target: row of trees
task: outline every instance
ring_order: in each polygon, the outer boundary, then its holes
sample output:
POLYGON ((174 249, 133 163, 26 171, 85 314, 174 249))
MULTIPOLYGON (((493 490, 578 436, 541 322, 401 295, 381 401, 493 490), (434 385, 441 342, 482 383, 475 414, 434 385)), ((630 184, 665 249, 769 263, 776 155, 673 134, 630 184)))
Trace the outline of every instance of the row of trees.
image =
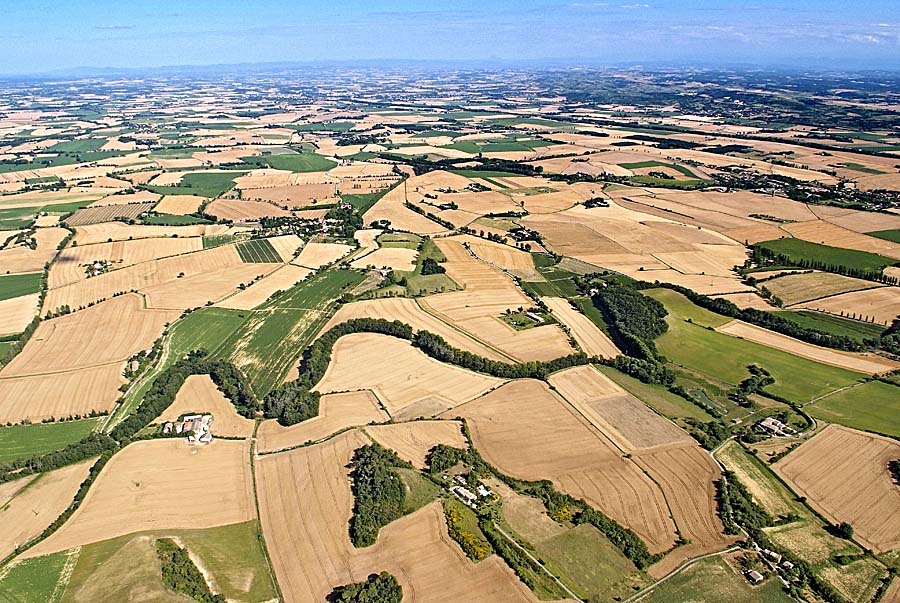
POLYGON ((298 379, 280 386, 268 394, 263 402, 264 415, 268 418, 276 418, 282 425, 289 426, 318 415, 319 393, 311 390, 323 377, 331 361, 332 350, 337 340, 346 335, 354 333, 377 333, 411 341, 413 337, 413 327, 399 321, 390 321, 382 319, 355 318, 336 325, 323 334, 304 351, 299 369, 298 379))
POLYGON ((402 322, 371 318, 355 318, 336 325, 327 331, 304 351, 297 380, 284 384, 272 391, 262 403, 265 417, 278 419, 281 424, 288 426, 318 415, 319 394, 312 389, 323 377, 331 361, 332 348, 340 337, 354 333, 376 333, 411 341, 413 345, 432 358, 464 368, 502 378, 528 378, 543 379, 551 373, 574 366, 585 364, 593 360, 584 354, 578 353, 543 362, 509 363, 488 359, 452 346, 440 336, 424 330, 415 332, 411 326, 402 322))
POLYGON ((205 351, 197 350, 190 353, 160 373, 153 383, 135 412, 126 418, 113 429, 110 434, 114 440, 126 444, 136 433, 154 420, 172 403, 188 376, 196 374, 209 374, 212 379, 232 401, 240 413, 247 417, 253 417, 258 403, 244 384, 239 371, 232 365, 226 361, 210 359, 205 351))
MULTIPOLYGON (((576 523, 589 523, 599 530, 627 557, 639 568, 644 568, 656 561, 658 557, 651 555, 644 542, 631 530, 622 526, 601 512, 594 509, 586 502, 557 491, 549 481, 530 482, 512 479, 497 470, 484 460, 473 445, 465 450, 440 444, 434 447, 425 459, 430 473, 434 474, 443 472, 461 462, 472 468, 472 473, 479 477, 494 475, 522 494, 542 500, 550 516, 565 515, 565 520, 570 520, 576 523)), ((463 431, 467 438, 471 442, 467 424, 463 421, 463 431)), ((497 545, 487 532, 483 529, 494 547, 500 552, 497 545)))
POLYGON ((873 270, 847 266, 840 264, 834 264, 819 260, 808 258, 800 258, 790 255, 776 252, 768 248, 763 243, 752 246, 755 256, 760 259, 773 260, 777 265, 798 267, 818 270, 866 280, 874 281, 896 286, 900 281, 897 277, 884 274, 881 269, 873 270))

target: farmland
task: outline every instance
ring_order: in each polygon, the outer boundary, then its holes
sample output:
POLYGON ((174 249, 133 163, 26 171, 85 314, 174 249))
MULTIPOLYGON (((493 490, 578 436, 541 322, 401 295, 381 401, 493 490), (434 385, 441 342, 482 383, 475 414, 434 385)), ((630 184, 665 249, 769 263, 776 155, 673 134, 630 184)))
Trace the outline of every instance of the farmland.
POLYGON ((4 276, 0 276, 0 301, 36 293, 40 290, 42 274, 36 273, 30 274, 23 274, 4 276))
POLYGON ((791 455, 774 466, 777 472, 800 493, 807 497, 811 505, 834 523, 845 521, 853 526, 858 540, 877 552, 895 549, 900 545, 900 498, 887 467, 887 461, 897 456, 900 446, 892 440, 834 425, 827 428, 791 455), (828 478, 842 485, 838 488, 832 488, 828 478))
MULTIPOLYGON (((84 76, 3 80, 0 97, 0 601, 313 603, 350 597, 368 581, 419 603, 598 602, 875 603, 895 599, 900 532, 896 461, 900 460, 900 236, 897 79, 885 72, 814 74, 742 69, 500 67, 432 69, 426 61, 385 72, 374 59, 359 67, 272 63, 263 74, 247 63, 200 77, 205 68, 84 76)), ((634 11, 565 6, 584 20, 634 11)), ((398 20, 397 40, 427 30, 398 20)))
POLYGON ((57 450, 82 438, 98 427, 99 419, 83 419, 85 420, 56 423, 0 427, 0 465, 16 459, 29 457, 57 450))

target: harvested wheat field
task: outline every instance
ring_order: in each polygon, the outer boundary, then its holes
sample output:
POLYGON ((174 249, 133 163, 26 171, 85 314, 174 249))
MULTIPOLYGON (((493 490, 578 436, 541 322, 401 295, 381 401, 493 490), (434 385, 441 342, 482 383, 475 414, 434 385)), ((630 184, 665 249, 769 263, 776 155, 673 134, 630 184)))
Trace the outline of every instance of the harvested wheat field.
POLYGON ((872 289, 842 294, 802 303, 795 307, 815 310, 831 314, 852 317, 887 326, 900 314, 900 287, 880 287, 872 289))
POLYGON ((833 523, 847 522, 854 526, 854 538, 877 553, 900 548, 900 490, 892 480, 887 463, 900 457, 900 444, 891 439, 836 425, 830 425, 773 466, 775 470, 799 494, 806 497, 811 505, 833 523))
POLYGON ((52 289, 87 278, 95 263, 109 262, 107 270, 115 270, 146 261, 183 254, 204 249, 200 237, 188 238, 144 239, 87 245, 80 245, 63 249, 51 266, 47 286, 52 289))
POLYGON ((320 202, 324 204, 334 202, 336 194, 336 186, 333 182, 318 183, 268 187, 264 188, 242 189, 242 198, 252 201, 260 201, 270 203, 286 209, 304 207, 316 204, 320 202))
POLYGON ((808 343, 750 324, 738 320, 734 320, 715 329, 720 332, 751 341, 821 363, 839 367, 849 370, 869 374, 879 374, 900 368, 900 364, 875 354, 845 352, 822 347, 808 343))
POLYGON ((121 394, 119 387, 125 383, 120 362, 93 367, 63 372, 5 378, 0 374, 0 423, 17 423, 23 420, 34 422, 49 418, 64 418, 76 415, 86 415, 93 411, 110 411, 121 394))
POLYGON ((788 306, 843 293, 880 287, 878 283, 826 272, 809 272, 800 274, 788 274, 771 279, 759 284, 760 287, 765 287, 774 295, 780 298, 784 305, 788 306))
POLYGON ((548 360, 574 353, 567 337, 557 325, 546 325, 518 331, 499 318, 508 309, 532 306, 533 302, 518 289, 510 278, 498 269, 471 256, 459 239, 437 239, 437 244, 448 260, 443 265, 452 279, 464 287, 463 291, 432 295, 420 300, 422 308, 445 322, 465 331, 468 335, 518 361, 548 360))
POLYGON ((197 212, 202 204, 209 200, 207 198, 193 195, 167 195, 154 207, 154 211, 165 214, 182 215, 191 214, 197 212))
POLYGON ((78 313, 67 314, 58 318, 42 321, 21 352, 0 371, 0 378, 51 373, 124 361, 134 353, 149 348, 162 333, 166 325, 179 317, 177 312, 144 308, 140 297, 135 294, 126 294, 96 305, 78 313))
MULTIPOLYGON (((394 229, 410 231, 419 234, 426 234, 433 235, 446 232, 444 227, 417 213, 407 208, 404 204, 406 197, 404 186, 398 186, 384 195, 380 200, 363 215, 364 224, 370 224, 375 221, 388 220, 394 229)), ((406 189, 412 191, 413 183, 411 177, 407 183, 406 189)))
POLYGON ((465 237, 465 241, 471 251, 480 259, 485 261, 527 281, 541 281, 545 279, 536 270, 530 253, 505 245, 473 237, 465 237))
MULTIPOLYGON (((112 298, 117 293, 139 290, 148 294, 165 285, 173 284, 175 297, 172 305, 156 307, 179 307, 186 308, 201 305, 210 299, 217 301, 235 290, 238 284, 252 280, 255 276, 270 272, 277 266, 273 264, 244 264, 232 244, 178 256, 147 261, 50 290, 45 298, 44 309, 48 311, 67 305, 73 310, 99 300, 112 298), (177 303, 181 297, 183 302, 177 303), (198 288, 203 283, 203 289, 198 288)), ((153 305, 148 298, 148 305, 153 305)))
POLYGON ((118 205, 109 205, 98 207, 91 207, 78 210, 71 216, 65 219, 66 224, 72 227, 89 225, 113 221, 117 219, 136 219, 142 214, 151 210, 156 202, 149 203, 133 203, 118 205))
POLYGON ((441 444, 463 449, 467 448, 467 442, 462 432, 460 423, 455 421, 416 421, 366 427, 363 431, 384 447, 392 449, 403 459, 411 463, 419 469, 424 469, 428 452, 436 445, 441 444))
POLYGON ((571 306, 568 300, 564 298, 550 297, 542 297, 541 301, 545 303, 556 318, 570 329, 572 336, 587 355, 613 359, 621 353, 607 335, 602 331, 586 316, 571 306))
POLYGON ((197 307, 216 302, 238 291, 241 284, 245 285, 256 279, 260 279, 273 271, 279 265, 273 264, 248 263, 235 266, 227 267, 172 280, 144 288, 140 291, 145 294, 147 306, 153 308, 184 309, 197 307))
POLYGON ((33 319, 37 313, 40 294, 37 293, 4 300, 0 300, 0 336, 21 333, 29 324, 33 319))
POLYGON ((623 452, 631 452, 675 444, 688 445, 694 444, 694 440, 685 432, 667 419, 658 415, 641 401, 623 390, 613 381, 590 366, 579 366, 555 373, 549 379, 550 384, 586 419, 623 452))
POLYGON ((406 298, 383 298, 385 299, 363 300, 343 305, 320 332, 325 332, 331 327, 353 318, 382 318, 386 320, 398 320, 411 326, 417 331, 423 330, 439 335, 453 346, 493 360, 506 360, 506 357, 422 310, 414 299, 406 298))
MULTIPOLYGON (((129 239, 157 238, 166 237, 194 237, 219 235, 228 233, 231 227, 220 224, 180 226, 161 226, 131 225, 121 222, 111 222, 77 227, 75 241, 80 245, 86 245, 106 242, 110 240, 115 241, 123 241, 129 239)), ((63 237, 68 232, 63 231, 63 237)))
POLYGON ((385 247, 376 250, 350 262, 351 267, 359 269, 364 269, 369 266, 377 268, 388 268, 392 270, 411 272, 415 270, 416 266, 416 259, 418 254, 417 250, 398 247, 385 247))
POLYGON ((219 219, 236 222, 253 221, 265 217, 288 217, 291 213, 271 203, 256 201, 228 199, 216 199, 206 207, 205 212, 219 219))
POLYGON ((283 427, 274 420, 268 420, 261 423, 257 434, 259 451, 264 453, 293 447, 320 440, 347 428, 388 421, 390 417, 382 409, 376 396, 370 391, 356 391, 352 392, 327 394, 321 397, 319 405, 319 415, 290 427, 283 427))
POLYGON ((717 299, 723 299, 732 303, 741 309, 747 309, 749 308, 766 311, 776 309, 771 305, 762 297, 756 293, 748 292, 743 293, 737 293, 711 296, 717 299))
POLYGON ((80 507, 58 531, 26 553, 25 557, 34 557, 141 531, 167 529, 195 529, 227 525, 251 520, 255 517, 249 456, 249 442, 217 440, 206 446, 191 446, 180 438, 135 442, 110 459, 87 494, 80 507))
MULTIPOLYGON (((131 193, 120 193, 109 195, 91 203, 88 207, 93 208, 114 205, 123 205, 139 203, 155 203, 160 200, 161 196, 155 193, 147 191, 138 191, 131 193)), ((118 185, 123 186, 127 186, 126 182, 119 182, 118 185)))
POLYGON ((662 490, 680 534, 691 543, 676 549, 648 570, 651 576, 659 578, 667 574, 686 559, 723 549, 737 539, 723 535, 724 529, 718 514, 715 482, 722 478, 719 467, 709 454, 693 442, 683 445, 635 453, 634 460, 654 481, 662 490))
POLYGON ((290 263, 314 270, 336 261, 344 256, 353 249, 348 245, 333 243, 323 243, 311 242, 302 248, 301 253, 290 263))
POLYGON ((160 416, 156 422, 174 421, 187 414, 207 413, 213 415, 212 432, 215 436, 237 437, 248 437, 252 435, 254 427, 254 421, 239 415, 232 404, 217 387, 208 375, 189 375, 179 390, 174 401, 160 416))
POLYGON ((15 488, 16 493, 8 498, 0 498, 0 558, 4 558, 11 553, 19 546, 38 536, 71 504, 80 485, 88 475, 91 466, 97 459, 91 459, 81 463, 64 467, 38 476, 27 477, 3 485, 15 488))
POLYGON ((257 462, 260 519, 276 576, 287 603, 319 603, 338 585, 363 580, 369 573, 385 570, 395 575, 403 588, 404 600, 425 603, 457 603, 461 601, 476 603, 537 602, 536 598, 497 557, 493 556, 477 564, 468 560, 447 534, 440 505, 434 503, 381 529, 376 545, 356 550, 349 541, 348 527, 353 501, 346 467, 354 450, 370 442, 357 432, 353 431, 321 444, 260 458, 257 462))
POLYGON ((292 234, 272 237, 267 239, 272 246, 276 250, 283 262, 290 262, 305 243, 299 236, 292 234))
POLYGON ((253 309, 267 300, 276 292, 286 290, 304 279, 312 273, 310 269, 288 264, 280 267, 270 274, 246 288, 216 304, 217 307, 248 310, 253 309))
POLYGON ((900 244, 858 233, 834 224, 818 221, 804 222, 783 225, 782 228, 797 238, 815 243, 836 247, 857 250, 876 254, 900 260, 900 244))
POLYGON ((423 416, 433 416, 474 398, 503 383, 500 379, 479 374, 433 360, 406 341, 378 334, 358 333, 342 337, 334 346, 329 367, 315 389, 323 393, 371 389, 394 419, 405 420, 423 416))
POLYGON ((67 229, 55 227, 37 229, 33 237, 36 243, 35 249, 25 245, 10 247, 8 246, 0 251, 0 274, 15 274, 37 272, 42 271, 46 263, 50 262, 56 254, 58 246, 70 233, 67 229))
POLYGON ((675 524, 671 518, 663 492, 634 462, 628 459, 599 431, 541 382, 532 380, 518 380, 510 383, 482 397, 449 412, 447 416, 461 416, 467 420, 476 447, 487 460, 501 471, 516 478, 531 480, 550 479, 561 490, 587 502, 638 534, 647 544, 651 552, 667 551, 675 542, 675 524))

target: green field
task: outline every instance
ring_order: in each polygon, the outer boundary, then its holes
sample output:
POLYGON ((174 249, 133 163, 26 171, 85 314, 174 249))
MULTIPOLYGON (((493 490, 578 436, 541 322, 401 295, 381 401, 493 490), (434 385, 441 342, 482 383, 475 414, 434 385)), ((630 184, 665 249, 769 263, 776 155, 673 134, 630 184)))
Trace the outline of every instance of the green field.
POLYGON ((39 292, 42 278, 42 273, 30 273, 26 274, 20 274, 0 276, 0 300, 4 300, 39 292))
POLYGON ((794 600, 786 594, 777 578, 771 578, 761 585, 753 587, 719 556, 700 560, 655 588, 649 595, 641 599, 641 603, 671 603, 677 601, 688 601, 694 603, 790 603, 794 600))
POLYGON ((421 242, 420 236, 408 233, 385 233, 377 237, 377 241, 381 247, 390 248, 403 248, 416 250, 421 242))
POLYGON ((58 450, 87 436, 99 423, 102 419, 94 418, 75 421, 70 421, 54 423, 41 423, 29 425, 18 425, 7 427, 0 427, 0 465, 14 460, 58 450))
POLYGON ((421 474, 418 470, 405 468, 394 469, 400 477, 404 484, 406 493, 405 508, 405 513, 411 513, 440 497, 444 491, 435 484, 435 483, 421 474))
POLYGON ((86 138, 60 142, 46 149, 47 152, 54 153, 73 153, 94 152, 99 150, 108 140, 104 138, 86 138))
POLYGON ((738 480, 753 493, 755 502, 762 507, 774 518, 792 513, 797 514, 808 514, 804 506, 796 501, 796 496, 785 487, 769 468, 764 465, 759 459, 748 452, 736 441, 727 441, 716 453, 715 457, 723 463, 725 467, 736 474, 738 480))
POLYGON ((654 289, 643 292, 664 303, 670 314, 666 319, 670 330, 656 340, 658 350, 672 362, 700 374, 734 386, 750 375, 746 367, 755 363, 769 371, 777 382, 766 389, 772 393, 796 402, 802 403, 858 381, 863 375, 843 369, 818 363, 752 342, 716 332, 702 325, 724 324, 728 319, 698 307, 676 292, 665 289, 654 289), (687 318, 693 318, 694 324, 687 322, 687 318))
POLYGON ((209 224, 214 223, 210 220, 191 215, 159 214, 150 214, 143 222, 148 225, 157 225, 176 226, 200 224, 209 224))
POLYGON ((315 153, 307 152, 305 153, 292 153, 243 157, 240 159, 249 165, 260 167, 264 167, 295 172, 317 172, 326 171, 336 166, 336 162, 315 153))
POLYGON ((461 170, 447 170, 452 173, 460 175, 471 179, 486 178, 495 178, 518 177, 522 175, 514 173, 501 171, 463 169, 461 170))
POLYGON ((834 394, 805 407, 806 411, 813 416, 828 421, 842 424, 854 428, 896 437, 900 437, 900 386, 877 381, 871 381, 862 385, 834 394))
POLYGON ((858 163, 850 162, 844 162, 839 164, 839 165, 852 170, 857 171, 868 174, 885 174, 886 172, 868 167, 858 163))
POLYGON ((230 335, 216 352, 217 357, 229 359, 241 369, 254 393, 261 398, 283 381, 284 377, 297 362, 301 353, 331 316, 334 308, 333 301, 339 298, 344 291, 358 285, 365 277, 361 272, 331 269, 313 276, 293 287, 249 314, 249 319, 230 335))
POLYGON ((208 150, 200 147, 194 147, 174 146, 166 148, 152 150, 149 156, 152 159, 184 159, 192 157, 194 153, 207 151, 208 150))
POLYGON ((395 184, 381 191, 373 193, 357 194, 340 194, 342 200, 352 205, 361 215, 364 214, 381 199, 384 195, 397 186, 403 185, 401 180, 395 184))
POLYGON ((238 242, 235 247, 243 263, 281 263, 282 259, 270 242, 266 239, 253 239, 253 240, 238 242))
POLYGON ((521 140, 516 140, 512 137, 493 140, 461 141, 440 147, 458 150, 469 153, 476 154, 480 153, 528 151, 538 148, 551 145, 555 143, 539 139, 521 140))
POLYGON ((673 169, 690 178, 699 179, 695 173, 685 166, 652 160, 647 161, 630 163, 617 164, 626 169, 637 169, 655 167, 667 167, 673 169))
POLYGON ((892 265, 898 260, 870 253, 828 246, 793 238, 783 238, 758 243, 757 245, 774 253, 784 255, 795 261, 805 260, 823 262, 830 265, 836 265, 868 271, 881 271, 884 267, 892 265))
POLYGON ((0 603, 46 603, 50 601, 66 561, 67 555, 64 551, 53 554, 19 562, 5 572, 0 580, 0 603))
POLYGON ((582 524, 534 545, 538 557, 543 560, 550 571, 561 578, 562 582, 582 598, 593 601, 607 601, 615 597, 623 598, 634 591, 634 586, 645 586, 650 581, 641 578, 633 564, 606 538, 591 524, 582 524))
POLYGON ((50 167, 54 167, 70 165, 77 163, 98 161, 109 158, 122 155, 122 152, 114 151, 95 151, 91 152, 65 152, 53 157, 42 157, 29 162, 22 162, 12 161, 0 162, 0 173, 27 170, 35 170, 50 167))
POLYGON ((212 198, 216 198, 232 188, 235 179, 247 173, 246 171, 230 171, 226 172, 192 173, 185 174, 177 186, 146 186, 148 190, 163 195, 194 195, 212 198))
POLYGON ((157 538, 176 537, 210 574, 220 592, 230 600, 241 601, 267 601, 276 596, 274 584, 269 573, 256 520, 217 528, 190 530, 166 530, 134 534, 83 546, 61 601, 65 603, 88 601, 95 603, 117 603, 134 600, 138 592, 142 601, 181 601, 184 597, 175 597, 163 586, 159 562, 153 544, 157 538))
POLYGON ((202 237, 202 244, 204 249, 207 249, 231 243, 236 239, 234 235, 227 234, 225 235, 215 235, 202 237))
POLYGON ((646 384, 637 379, 609 367, 599 366, 594 367, 615 382, 621 387, 661 414, 671 419, 680 419, 691 418, 706 422, 712 421, 715 419, 701 408, 687 400, 670 392, 664 387, 660 385, 646 384))
POLYGON ((900 243, 900 229, 895 229, 891 230, 886 230, 864 233, 870 236, 897 243, 900 243))
POLYGON ((884 330, 883 326, 877 325, 812 311, 781 311, 775 312, 779 317, 787 319, 802 327, 821 331, 836 335, 850 337, 860 341, 867 338, 873 338, 877 339, 884 330))
POLYGON ((569 128, 575 125, 571 123, 541 118, 499 118, 489 120, 490 123, 497 125, 509 127, 514 126, 519 124, 528 125, 544 126, 554 128, 569 128))
MULTIPOLYGON (((168 354, 165 363, 154 368, 153 377, 191 351, 202 349, 214 354, 224 343, 226 339, 246 322, 251 313, 245 311, 205 307, 194 311, 178 321, 170 329, 167 338, 168 354)), ((115 416, 110 422, 109 428, 137 407, 143 396, 153 383, 153 378, 141 379, 140 386, 132 389, 126 397, 124 405, 116 411, 115 416)))
POLYGON ((334 122, 323 122, 304 124, 287 124, 284 127, 300 132, 326 131, 342 133, 351 130, 355 124, 353 122, 339 121, 334 122))
POLYGON ((630 182, 651 186, 688 190, 692 190, 705 187, 712 184, 713 180, 698 179, 680 180, 654 177, 652 176, 633 176, 629 178, 630 182))

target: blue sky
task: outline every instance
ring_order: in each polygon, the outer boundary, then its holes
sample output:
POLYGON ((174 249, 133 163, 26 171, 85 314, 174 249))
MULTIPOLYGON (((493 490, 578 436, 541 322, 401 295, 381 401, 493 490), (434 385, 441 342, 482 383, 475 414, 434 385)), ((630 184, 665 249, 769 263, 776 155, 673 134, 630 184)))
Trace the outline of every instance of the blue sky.
POLYGON ((75 67, 140 67, 262 62, 379 59, 480 60, 531 60, 554 59, 599 64, 641 62, 790 64, 828 68, 851 66, 900 68, 900 2, 896 0, 761 0, 742 2, 730 0, 483 0, 479 1, 383 0, 219 0, 114 0, 4 0, 0 47, 0 73, 33 73, 75 67))

